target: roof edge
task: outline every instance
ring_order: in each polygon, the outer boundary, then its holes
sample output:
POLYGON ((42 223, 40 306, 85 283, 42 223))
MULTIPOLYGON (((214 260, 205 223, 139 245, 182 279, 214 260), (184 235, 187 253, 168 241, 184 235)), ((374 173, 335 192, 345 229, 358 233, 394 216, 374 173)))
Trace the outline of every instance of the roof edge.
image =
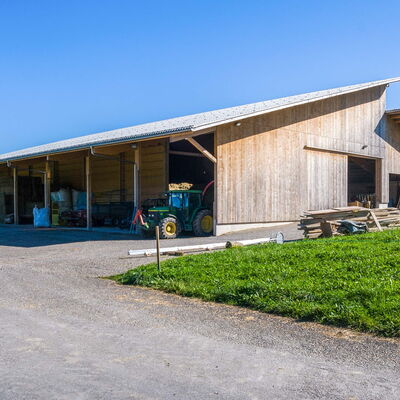
MULTIPOLYGON (((18 155, 14 157, 8 157, 0 158, 0 164, 15 161, 32 159, 46 156, 52 154, 57 154, 88 149, 92 146, 98 146, 111 145, 119 143, 136 142, 145 139, 162 137, 187 132, 196 132, 233 122, 293 107, 347 94, 369 89, 378 86, 389 86, 391 83, 400 82, 400 77, 396 77, 387 79, 325 90, 319 91, 325 94, 311 98, 300 100, 270 108, 233 117, 222 119, 209 123, 200 124, 195 126, 191 125, 158 131, 150 132, 140 135, 122 137, 124 138, 111 139, 89 142, 77 145, 68 146, 57 149, 41 151, 18 155), (334 93, 331 91, 337 91, 334 93)), ((29 150, 29 148, 6 153, 4 155, 16 153, 29 150)), ((303 93, 303 95, 318 93, 318 92, 303 93)), ((31 148, 40 147, 40 145, 31 148)), ((292 97, 300 96, 299 94, 292 97)))
POLYGON ((136 142, 148 138, 154 138, 168 136, 174 134, 189 132, 193 132, 192 127, 184 127, 176 129, 157 132, 154 134, 146 134, 139 136, 129 137, 112 140, 100 141, 96 143, 86 144, 78 146, 71 146, 56 150, 51 150, 42 152, 34 153, 27 155, 22 155, 17 157, 11 158, 0 159, 0 164, 6 164, 9 162, 17 161, 26 160, 43 157, 47 156, 51 154, 59 154, 71 152, 73 151, 88 150, 92 147, 118 144, 130 142, 136 142))
POLYGON ((325 99, 343 95, 369 89, 373 87, 384 86, 388 86, 392 83, 400 82, 400 77, 385 80, 373 82, 369 85, 362 88, 353 88, 350 86, 348 90, 333 95, 329 94, 311 99, 307 99, 302 101, 295 102, 272 108, 267 110, 250 113, 241 116, 219 121, 211 124, 205 124, 197 127, 192 130, 197 131, 213 127, 227 123, 229 123, 260 115, 266 114, 272 112, 278 111, 284 109, 294 107, 301 105, 323 100, 325 99))

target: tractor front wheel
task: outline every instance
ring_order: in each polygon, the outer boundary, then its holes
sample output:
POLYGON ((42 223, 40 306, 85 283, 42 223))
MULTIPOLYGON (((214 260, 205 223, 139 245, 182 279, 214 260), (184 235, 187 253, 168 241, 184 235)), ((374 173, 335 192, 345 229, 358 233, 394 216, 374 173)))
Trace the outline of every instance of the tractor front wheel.
POLYGON ((205 209, 198 212, 193 222, 193 231, 196 236, 207 236, 212 234, 213 230, 213 219, 212 214, 210 210, 205 209))
POLYGON ((179 224, 176 219, 171 217, 167 217, 160 221, 159 225, 160 233, 160 238, 165 239, 173 239, 177 237, 177 236, 180 232, 179 224))

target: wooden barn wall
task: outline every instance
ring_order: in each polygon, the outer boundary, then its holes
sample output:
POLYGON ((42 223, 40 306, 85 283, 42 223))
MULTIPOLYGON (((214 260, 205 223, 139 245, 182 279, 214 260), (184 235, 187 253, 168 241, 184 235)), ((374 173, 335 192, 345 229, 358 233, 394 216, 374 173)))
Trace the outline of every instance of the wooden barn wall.
POLYGON ((168 181, 168 139, 161 139, 159 140, 154 140, 140 143, 140 177, 141 197, 141 201, 151 198, 155 198, 159 197, 160 193, 167 189, 168 181))
POLYGON ((307 209, 326 209, 328 208, 347 205, 347 187, 348 163, 346 155, 314 151, 306 151, 307 162, 306 166, 307 172, 308 188, 312 190, 307 190, 307 209))
POLYGON ((120 168, 119 161, 94 157, 92 157, 91 160, 92 186, 92 190, 94 197, 94 202, 99 203, 103 203, 118 202, 120 197, 120 168))
POLYGON ((386 173, 400 174, 400 124, 395 122, 387 116, 385 116, 385 126, 386 126, 384 139, 386 144, 386 173))
POLYGON ((91 157, 92 183, 92 190, 94 194, 94 201, 98 203, 105 203, 127 201, 133 201, 133 165, 129 163, 123 162, 123 160, 130 161, 134 161, 134 155, 132 151, 122 153, 113 155, 114 159, 109 159, 97 157, 91 157))
POLYGON ((216 131, 217 155, 217 224, 248 223, 297 220, 304 210, 347 205, 347 157, 339 152, 355 153, 370 157, 384 157, 386 142, 382 139, 384 128, 383 118, 385 107, 385 87, 377 87, 350 94, 335 97, 243 120, 240 126, 229 124, 218 127, 216 131))
POLYGON ((55 185, 55 190, 62 188, 69 187, 81 191, 85 191, 85 160, 83 156, 78 158, 73 158, 69 160, 57 161, 56 160, 54 169, 55 171, 54 181, 55 185))

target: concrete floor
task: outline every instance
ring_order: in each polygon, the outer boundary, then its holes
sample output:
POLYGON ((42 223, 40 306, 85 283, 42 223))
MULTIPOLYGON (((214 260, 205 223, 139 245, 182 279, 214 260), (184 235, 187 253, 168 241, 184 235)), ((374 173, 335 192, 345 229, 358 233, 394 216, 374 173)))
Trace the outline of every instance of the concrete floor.
MULTIPOLYGON (((35 231, 27 227, 0 227, 0 399, 108 399, 400 399, 400 340, 385 340, 347 330, 294 321, 235 307, 213 304, 141 288, 120 286, 99 277, 121 272, 152 259, 133 259, 126 256, 128 249, 153 247, 153 240, 134 240, 126 235, 50 230, 35 231)), ((216 238, 222 240, 268 236, 279 229, 260 230, 216 238)), ((181 238, 173 241, 176 245, 209 242, 210 238, 181 238)), ((294 239, 300 235, 295 225, 281 227, 287 238, 294 239)), ((172 241, 163 241, 162 246, 169 246, 172 241)))

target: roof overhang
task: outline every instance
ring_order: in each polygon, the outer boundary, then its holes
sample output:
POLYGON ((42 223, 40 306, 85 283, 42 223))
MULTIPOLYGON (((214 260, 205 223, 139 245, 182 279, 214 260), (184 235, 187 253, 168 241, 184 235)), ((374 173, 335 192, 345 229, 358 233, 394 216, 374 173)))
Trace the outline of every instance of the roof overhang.
POLYGON ((94 146, 105 146, 126 143, 132 143, 152 139, 187 134, 206 132, 218 126, 277 111, 323 100, 380 86, 387 86, 391 83, 400 81, 400 77, 388 79, 355 85, 292 96, 284 98, 242 106, 202 113, 159 122, 164 123, 163 127, 172 125, 171 129, 153 130, 147 127, 153 123, 129 128, 81 137, 78 144, 71 144, 74 140, 63 141, 5 154, 0 157, 0 164, 9 161, 16 161, 75 151, 88 150, 94 146), (135 133, 141 127, 146 127, 147 131, 143 134, 135 133), (182 119, 189 123, 180 125, 182 119), (249 111, 249 108, 257 109, 257 111, 249 111), (120 136, 113 134, 116 132, 121 132, 120 136), (200 121, 199 116, 204 117, 200 121), (106 133, 109 137, 105 139, 106 133), (236 112, 239 108, 241 112, 236 112), (179 124, 175 121, 179 120, 179 124))
POLYGON ((386 111, 386 115, 392 120, 397 123, 400 124, 400 109, 393 109, 395 110, 390 110, 386 111))

